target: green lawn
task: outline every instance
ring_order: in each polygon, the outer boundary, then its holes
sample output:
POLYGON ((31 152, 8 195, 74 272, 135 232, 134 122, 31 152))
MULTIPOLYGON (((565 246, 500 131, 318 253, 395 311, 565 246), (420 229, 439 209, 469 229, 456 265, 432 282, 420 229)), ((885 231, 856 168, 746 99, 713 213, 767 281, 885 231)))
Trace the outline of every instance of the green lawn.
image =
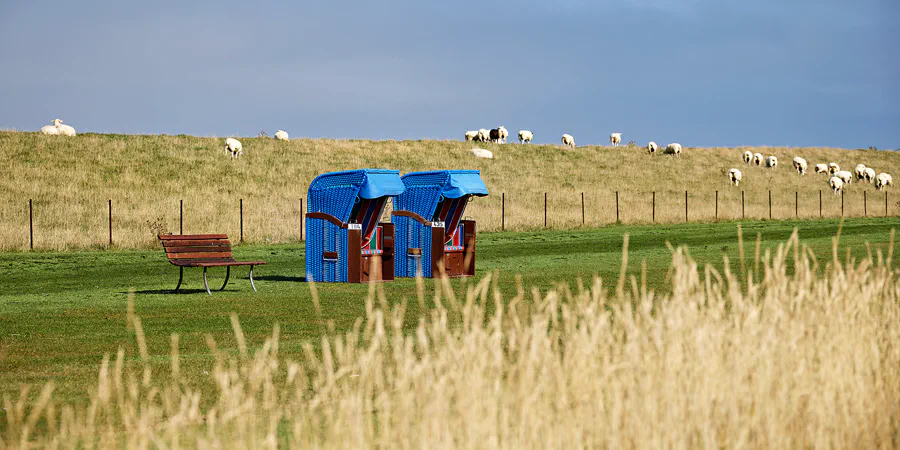
MULTIPOLYGON (((222 348, 235 348, 229 314, 236 312, 251 346, 261 344, 276 323, 280 325, 282 354, 298 353, 301 344, 322 334, 330 322, 336 330, 350 329, 357 318, 365 314, 366 285, 328 284, 317 285, 323 314, 317 316, 304 275, 304 249, 302 245, 239 246, 235 250, 237 259, 263 259, 269 263, 256 269, 258 294, 251 291, 245 267, 234 270, 227 290, 208 296, 202 289, 201 269, 186 269, 184 287, 188 293, 172 294, 179 270, 168 264, 162 251, 95 251, 64 253, 0 253, 0 394, 16 396, 21 384, 42 384, 52 378, 57 383, 56 400, 84 401, 104 353, 114 354, 121 345, 131 358, 137 354, 133 333, 126 328, 126 302, 129 289, 135 289, 135 311, 143 321, 156 374, 167 372, 171 333, 181 334, 182 372, 189 376, 210 368, 211 360, 204 336, 210 333, 222 348)), ((688 246, 695 260, 721 268, 723 253, 727 254, 735 271, 739 266, 736 223, 715 223, 666 226, 620 226, 588 230, 479 234, 477 276, 498 270, 504 295, 515 293, 515 274, 521 275, 525 288, 538 287, 543 293, 558 282, 573 284, 579 278, 589 281, 595 274, 603 277, 606 286, 614 286, 620 268, 623 233, 629 233, 629 273, 639 274, 641 260, 647 260, 649 287, 665 292, 665 274, 671 259, 666 243, 688 246)), ((802 242, 812 247, 820 261, 831 257, 831 240, 838 228, 839 220, 817 221, 743 222, 748 269, 752 264, 756 234, 761 232, 763 249, 774 248, 798 228, 802 242)), ((900 225, 897 218, 847 220, 842 227, 841 246, 851 248, 856 258, 866 255, 866 242, 885 252, 892 229, 900 225)), ((381 285, 390 304, 408 300, 407 320, 411 325, 419 314, 414 280, 402 279, 381 285)), ((211 272, 211 286, 220 286, 224 269, 211 272)), ((469 280, 453 280, 459 296, 469 280)), ((433 285, 427 285, 426 298, 433 297, 433 285)))

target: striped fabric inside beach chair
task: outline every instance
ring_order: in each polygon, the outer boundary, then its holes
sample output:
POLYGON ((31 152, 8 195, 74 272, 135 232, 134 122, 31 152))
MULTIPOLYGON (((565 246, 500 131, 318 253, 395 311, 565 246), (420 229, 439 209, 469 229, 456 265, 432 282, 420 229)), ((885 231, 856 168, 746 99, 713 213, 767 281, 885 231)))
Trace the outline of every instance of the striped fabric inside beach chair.
POLYGON ((358 201, 354 206, 350 216, 352 222, 361 224, 362 250, 362 255, 378 255, 382 254, 381 243, 381 227, 377 226, 386 203, 386 197, 373 199, 358 199, 358 201))
POLYGON ((440 201, 436 209, 434 221, 443 221, 445 224, 445 251, 464 251, 463 234, 462 227, 460 223, 462 217, 469 199, 469 195, 457 198, 445 198, 440 201))

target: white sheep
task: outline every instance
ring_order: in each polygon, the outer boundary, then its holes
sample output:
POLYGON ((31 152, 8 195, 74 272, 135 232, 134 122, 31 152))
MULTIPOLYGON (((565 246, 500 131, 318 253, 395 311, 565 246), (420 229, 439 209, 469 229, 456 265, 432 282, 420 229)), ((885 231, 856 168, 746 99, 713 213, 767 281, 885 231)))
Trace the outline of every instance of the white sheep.
POLYGON ((766 158, 766 167, 771 168, 777 168, 778 162, 777 157, 773 156, 775 155, 771 155, 766 158))
POLYGON ((750 165, 753 159, 753 153, 749 151, 745 151, 743 154, 743 160, 746 164, 750 165))
POLYGON ((738 186, 742 178, 742 174, 739 170, 735 168, 731 168, 728 173, 729 178, 732 183, 736 186, 738 186))
POLYGON ((575 147, 575 143, 574 139, 571 135, 567 134, 563 134, 561 138, 561 141, 563 145, 569 146, 573 148, 575 147))
POLYGON ((500 143, 506 144, 509 133, 505 127, 501 126, 497 129, 499 130, 500 138, 500 143))
POLYGON ((610 142, 613 146, 617 147, 621 143, 621 139, 622 133, 617 132, 615 133, 611 133, 610 136, 610 142))
POLYGON ((862 164, 859 164, 855 167, 854 172, 855 177, 856 176, 857 180, 862 180, 865 178, 865 174, 866 166, 862 164))
POLYGON ((482 142, 486 142, 490 141, 490 131, 486 129, 482 128, 483 129, 479 129, 475 141, 482 142))
POLYGON ((473 155, 477 158, 480 158, 493 159, 493 155, 491 151, 483 149, 477 148, 473 148, 472 151, 473 155))
POLYGON ((40 129, 40 133, 46 135, 59 135, 60 133, 55 123, 53 124, 55 125, 49 125, 45 126, 40 129))
POLYGON ((853 179, 853 175, 851 172, 842 170, 834 173, 834 176, 839 178, 846 184, 851 184, 853 179))
POLYGON ((466 142, 473 141, 478 137, 479 133, 477 130, 471 130, 465 132, 465 140, 466 142))
POLYGON ((758 166, 762 165, 764 159, 762 154, 760 153, 755 153, 753 156, 753 163, 758 166))
POLYGON ((519 130, 518 135, 519 140, 521 144, 526 144, 531 142, 533 138, 533 134, 531 131, 525 130, 519 130))
POLYGON ((289 140, 289 136, 287 132, 283 130, 278 130, 274 135, 275 139, 280 140, 287 141, 289 140))
POLYGON ((652 142, 649 142, 647 147, 648 151, 651 155, 655 153, 658 150, 658 146, 656 142, 650 141, 652 142))
POLYGON ((867 182, 871 183, 875 180, 876 176, 876 171, 872 168, 867 168, 864 172, 864 180, 867 182))
POLYGON ((681 144, 677 143, 669 143, 665 149, 665 153, 669 154, 673 154, 677 157, 678 155, 679 157, 682 152, 682 148, 681 144))
POLYGON ((60 125, 63 121, 57 118, 53 120, 54 125, 58 130, 60 135, 69 136, 76 136, 76 132, 74 128, 68 125, 60 125))
POLYGON ((834 176, 830 178, 829 183, 834 193, 834 194, 838 194, 842 192, 843 188, 843 182, 839 177, 835 176, 834 176))
POLYGON ((808 165, 807 161, 801 157, 793 157, 793 166, 797 171, 801 175, 805 175, 807 171, 808 165))
POLYGON ((876 190, 883 190, 888 186, 892 185, 892 176, 887 173, 879 173, 875 179, 875 184, 876 190))
POLYGON ((815 169, 815 173, 828 173, 830 167, 826 164, 816 164, 815 169))
POLYGON ((829 168, 829 173, 833 175, 834 174, 839 171, 840 171, 840 166, 837 164, 833 162, 832 162, 828 164, 829 168))
POLYGON ((225 141, 225 152, 231 154, 232 158, 236 158, 244 153, 242 151, 242 146, 241 142, 236 139, 232 138, 227 138, 225 141))

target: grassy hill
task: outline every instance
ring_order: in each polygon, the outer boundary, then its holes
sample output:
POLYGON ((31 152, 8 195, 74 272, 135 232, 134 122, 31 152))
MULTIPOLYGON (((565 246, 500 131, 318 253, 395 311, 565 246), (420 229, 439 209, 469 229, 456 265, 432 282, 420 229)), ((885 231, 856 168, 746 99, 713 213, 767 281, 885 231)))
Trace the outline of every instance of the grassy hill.
MULTIPOLYGON (((657 154, 651 158, 642 147, 580 147, 567 151, 558 146, 476 144, 495 153, 495 160, 474 159, 469 151, 477 145, 456 141, 387 141, 303 139, 282 142, 267 138, 242 138, 245 155, 236 161, 224 155, 223 139, 186 136, 88 134, 65 138, 18 132, 0 132, 0 162, 5 174, 0 181, 0 250, 28 249, 29 237, 28 199, 34 199, 34 247, 45 249, 102 247, 108 242, 107 200, 112 200, 114 242, 117 247, 146 247, 155 245, 154 232, 160 227, 179 232, 179 201, 184 200, 184 233, 222 232, 239 235, 239 199, 243 199, 244 236, 247 243, 290 242, 300 238, 300 204, 312 179, 322 172, 367 167, 394 168, 402 172, 448 168, 480 169, 492 195, 472 203, 467 214, 477 219, 482 232, 501 229, 501 193, 505 193, 506 229, 526 230, 544 227, 544 193, 548 201, 547 222, 551 228, 582 227, 582 192, 584 196, 586 226, 599 226, 616 222, 616 192, 619 192, 619 220, 624 223, 651 223, 651 200, 655 191, 655 222, 671 223, 684 221, 686 190, 688 194, 688 217, 692 221, 741 219, 741 191, 744 190, 746 218, 769 218, 768 200, 771 189, 773 218, 794 218, 796 197, 799 217, 818 217, 820 189, 824 217, 841 215, 841 198, 831 195, 824 175, 798 176, 789 165, 793 156, 804 156, 811 164, 834 161, 850 171, 858 163, 900 175, 900 153, 819 148, 751 148, 755 152, 777 155, 782 165, 775 170, 746 166, 740 159, 745 148, 687 148, 680 158, 657 154), (740 188, 730 187, 725 174, 733 166, 745 172, 740 188)), ((852 184, 844 197, 844 215, 863 216, 863 194, 867 194, 867 215, 884 215, 886 198, 871 185, 852 184)), ((888 213, 895 216, 900 209, 892 192, 888 198, 888 213)))

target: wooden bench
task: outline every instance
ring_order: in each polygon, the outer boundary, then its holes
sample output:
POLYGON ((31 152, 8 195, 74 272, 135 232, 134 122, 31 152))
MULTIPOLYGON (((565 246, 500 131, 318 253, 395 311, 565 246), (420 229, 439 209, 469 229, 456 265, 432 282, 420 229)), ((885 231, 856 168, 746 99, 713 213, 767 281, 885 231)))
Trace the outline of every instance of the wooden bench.
POLYGON ((201 235, 159 235, 158 237, 165 251, 170 263, 179 267, 179 280, 174 292, 179 290, 183 277, 183 268, 188 267, 203 267, 203 280, 207 293, 211 295, 207 280, 207 269, 211 267, 226 267, 226 274, 225 281, 219 291, 224 290, 229 280, 231 266, 250 266, 249 276, 252 288, 256 292, 253 276, 253 266, 264 265, 265 261, 237 261, 233 258, 231 245, 226 234, 205 234, 201 235))

